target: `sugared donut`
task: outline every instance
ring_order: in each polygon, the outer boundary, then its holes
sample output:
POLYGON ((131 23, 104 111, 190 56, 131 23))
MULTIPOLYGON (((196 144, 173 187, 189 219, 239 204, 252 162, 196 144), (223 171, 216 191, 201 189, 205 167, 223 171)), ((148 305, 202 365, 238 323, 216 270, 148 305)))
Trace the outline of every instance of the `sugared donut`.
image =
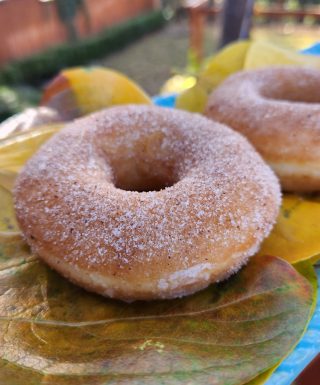
POLYGON ((307 68, 279 67, 240 72, 230 77, 210 95, 206 111, 207 116, 217 121, 228 125, 246 136, 278 175, 283 189, 290 191, 320 191, 320 70, 307 68))
POLYGON ((60 273, 81 286, 106 296, 127 300, 169 298, 185 295, 205 287, 212 282, 224 279, 237 270, 255 253, 264 237, 268 235, 277 216, 280 200, 279 184, 274 174, 244 137, 228 128, 196 114, 147 106, 124 106, 111 108, 73 122, 47 142, 26 165, 17 180, 14 193, 17 218, 26 239, 33 251, 60 273))

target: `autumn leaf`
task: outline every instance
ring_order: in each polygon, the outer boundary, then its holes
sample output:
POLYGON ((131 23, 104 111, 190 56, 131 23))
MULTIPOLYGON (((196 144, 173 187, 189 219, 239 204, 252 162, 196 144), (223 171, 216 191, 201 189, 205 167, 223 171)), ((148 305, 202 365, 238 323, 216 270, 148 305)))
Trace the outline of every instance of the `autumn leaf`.
POLYGON ((162 86, 160 90, 160 95, 163 95, 176 93, 180 93, 190 88, 195 85, 196 81, 196 80, 195 76, 190 75, 186 75, 176 74, 167 80, 162 86))
POLYGON ((99 67, 78 67, 76 68, 71 68, 61 71, 46 88, 42 100, 42 104, 57 110, 61 116, 68 120, 114 105, 123 104, 151 104, 151 100, 148 96, 137 84, 127 77, 119 72, 107 68, 99 67))
POLYGON ((211 90, 218 86, 218 85, 230 75, 234 73, 243 69, 247 54, 248 50, 249 50, 252 43, 247 40, 242 40, 230 44, 225 47, 214 55, 206 59, 204 68, 200 71, 199 76, 200 79, 205 80, 211 90))
MULTIPOLYGON (((12 171, 9 171, 1 169, 0 170, 0 186, 1 186, 5 189, 10 192, 14 189, 13 188, 17 175, 18 174, 12 171)), ((1 193, 0 195, 1 197, 1 193)))
POLYGON ((250 46, 251 42, 247 41, 241 41, 228 45, 216 54, 206 59, 205 65, 199 72, 197 82, 194 86, 184 91, 177 97, 176 106, 178 108, 193 112, 203 113, 205 109, 208 97, 211 91, 226 79, 230 74, 243 69, 246 53, 250 46))
POLYGON ((181 93, 176 100, 176 108, 181 109, 187 110, 191 112, 196 112, 201 113, 204 111, 207 101, 208 95, 207 91, 198 83, 181 93))
POLYGON ((300 261, 312 258, 314 262, 320 253, 320 203, 315 200, 304 198, 300 196, 290 195, 284 195, 280 212, 275 226, 270 235, 263 243, 259 252, 259 255, 269 254, 279 256, 285 259, 291 263, 296 263, 300 261))
POLYGON ((31 129, 30 131, 4 139, 0 141, 0 170, 10 171, 15 172, 19 171, 26 161, 34 154, 36 150, 54 134, 62 128, 62 124, 54 124, 31 129))
POLYGON ((27 108, 20 112, 15 114, 9 118, 0 123, 0 140, 27 132, 32 129, 36 127, 44 127, 51 124, 57 124, 61 123, 61 119, 59 115, 55 110, 49 109, 45 107, 32 107, 27 108))
MULTIPOLYGON (((303 261, 295 264, 295 269, 309 281, 313 288, 313 302, 309 314, 309 321, 310 321, 314 312, 317 302, 317 296, 318 282, 317 275, 315 269, 313 265, 310 261, 303 261)), ((273 367, 255 378, 245 385, 263 385, 271 376, 275 370, 279 367, 282 362, 286 357, 285 357, 273 367)), ((293 345, 291 351, 287 352, 287 356, 292 352, 295 347, 293 345)), ((305 329, 307 328, 308 324, 307 324, 305 329)))
POLYGON ((292 65, 296 66, 309 67, 320 68, 320 58, 315 55, 309 55, 300 53, 293 50, 287 49, 272 43, 260 41, 256 41, 251 44, 247 52, 244 65, 244 69, 255 69, 268 67, 272 66, 283 65, 292 65))
POLYGON ((12 241, 8 239, 0 242, 0 382, 10 385, 18 385, 28 378, 28 383, 101 385, 106 384, 169 384, 242 384, 275 365, 298 341, 307 323, 312 305, 312 288, 308 281, 286 262, 274 257, 254 257, 245 268, 223 284, 214 285, 192 296, 170 301, 139 302, 129 305, 88 293, 65 280, 29 253, 22 241, 12 241))
POLYGON ((3 232, 19 232, 19 229, 17 223, 15 219, 15 215, 13 205, 11 192, 10 192, 6 189, 0 185, 0 234, 3 232))

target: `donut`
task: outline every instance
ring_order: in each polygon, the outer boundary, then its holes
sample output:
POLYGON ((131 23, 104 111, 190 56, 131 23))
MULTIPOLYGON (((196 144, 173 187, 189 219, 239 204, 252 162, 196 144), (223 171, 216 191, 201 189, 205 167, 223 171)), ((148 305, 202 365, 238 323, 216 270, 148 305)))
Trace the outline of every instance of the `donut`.
POLYGON ((279 177, 283 190, 298 192, 320 191, 320 71, 316 69, 287 66, 248 71, 242 71, 231 76, 209 96, 205 114, 208 117, 225 124, 240 132, 246 136, 279 177))
POLYGON ((257 250, 261 242, 269 233, 277 216, 281 198, 279 184, 275 175, 244 137, 229 128, 196 114, 150 106, 129 105, 110 108, 72 122, 48 141, 27 163, 17 179, 14 191, 14 198, 17 220, 27 242, 35 253, 54 269, 73 282, 91 291, 126 301, 160 299, 180 297, 204 288, 211 283, 225 279, 240 268, 257 250))

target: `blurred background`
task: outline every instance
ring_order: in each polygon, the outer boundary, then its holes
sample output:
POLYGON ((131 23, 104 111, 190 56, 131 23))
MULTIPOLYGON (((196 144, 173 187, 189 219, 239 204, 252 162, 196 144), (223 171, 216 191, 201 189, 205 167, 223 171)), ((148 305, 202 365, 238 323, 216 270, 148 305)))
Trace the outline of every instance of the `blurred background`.
POLYGON ((0 31, 2 39, 0 47, 0 121, 28 106, 38 104, 40 92, 44 85, 63 68, 81 65, 100 65, 110 67, 123 72, 136 81, 151 95, 158 94, 166 80, 172 75, 190 72, 199 65, 204 57, 213 53, 221 46, 239 37, 249 37, 256 39, 275 42, 286 47, 291 47, 298 50, 307 47, 320 40, 320 0, 208 0, 33 0, 0 0, 0 31))
MULTIPOLYGON (((163 86, 170 77, 194 73, 206 56, 211 55, 217 50, 228 43, 239 38, 246 38, 275 43, 298 51, 320 41, 320 0, 131 0, 0 0, 0 122, 27 107, 38 104, 43 87, 63 68, 75 66, 98 65, 109 67, 125 73, 152 95, 165 92, 163 86)), ((295 385, 315 385, 320 383, 320 360, 318 357, 301 375, 295 385)))

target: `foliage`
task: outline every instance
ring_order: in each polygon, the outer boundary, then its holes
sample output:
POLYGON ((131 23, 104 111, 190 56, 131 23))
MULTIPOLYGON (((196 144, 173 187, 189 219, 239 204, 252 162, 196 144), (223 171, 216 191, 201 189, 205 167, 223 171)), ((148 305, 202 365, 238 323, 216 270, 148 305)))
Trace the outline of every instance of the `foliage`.
POLYGON ((36 150, 56 132, 61 128, 61 125, 55 124, 35 128, 30 131, 16 136, 1 140, 0 153, 0 184, 2 184, 3 175, 2 172, 4 171, 16 172, 20 170, 26 161, 28 159, 34 154, 36 150))
POLYGON ((125 104, 151 104, 151 100, 148 96, 137 84, 127 77, 119 72, 107 68, 99 67, 78 67, 64 70, 46 87, 42 101, 42 104, 57 109, 60 115, 67 120, 93 112, 112 105, 125 104))
POLYGON ((160 11, 154 11, 110 28, 106 30, 98 35, 70 44, 64 44, 24 59, 6 65, 0 72, 0 82, 9 84, 23 82, 39 85, 47 78, 54 75, 60 70, 67 67, 79 65, 87 63, 96 58, 107 55, 120 49, 148 32, 155 30, 164 25, 165 19, 160 11))
POLYGON ((281 256, 291 263, 295 263, 303 260, 310 259, 316 260, 320 254, 320 244, 319 240, 320 226, 320 202, 293 195, 285 195, 277 222, 270 235, 264 242, 259 252, 260 256, 266 254, 281 256))
POLYGON ((31 254, 22 241, 6 238, 0 244, 1 289, 0 306, 0 380, 8 385, 33 384, 43 382, 63 385, 76 383, 88 385, 111 384, 151 385, 160 384, 176 385, 190 383, 223 385, 243 384, 279 362, 297 342, 304 330, 314 302, 312 285, 289 264, 275 257, 254 257, 243 270, 223 284, 213 285, 207 289, 189 297, 169 301, 139 302, 128 305, 90 294, 73 285, 54 272, 31 254))

